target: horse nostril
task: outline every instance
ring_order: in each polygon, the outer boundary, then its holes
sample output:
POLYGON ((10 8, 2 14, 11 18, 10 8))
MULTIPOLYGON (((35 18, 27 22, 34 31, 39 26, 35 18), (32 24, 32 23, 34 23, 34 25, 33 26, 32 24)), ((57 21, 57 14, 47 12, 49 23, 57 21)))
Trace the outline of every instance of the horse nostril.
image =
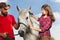
POLYGON ((20 24, 18 24, 18 27, 20 27, 20 24))
POLYGON ((21 31, 21 33, 24 33, 24 31, 21 31))
POLYGON ((22 38, 24 35, 24 31, 18 31, 18 33, 22 38))

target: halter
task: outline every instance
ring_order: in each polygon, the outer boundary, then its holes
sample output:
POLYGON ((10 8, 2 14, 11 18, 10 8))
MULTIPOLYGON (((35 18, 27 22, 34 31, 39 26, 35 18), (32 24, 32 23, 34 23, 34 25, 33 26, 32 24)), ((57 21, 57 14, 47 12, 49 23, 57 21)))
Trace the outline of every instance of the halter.
MULTIPOLYGON (((19 22, 19 24, 23 24, 27 29, 28 26, 27 25, 21 22, 19 22)), ((15 36, 20 35, 19 32, 18 34, 14 34, 15 36)))
POLYGON ((21 22, 18 24, 23 24, 25 27, 29 27, 27 25, 21 22))

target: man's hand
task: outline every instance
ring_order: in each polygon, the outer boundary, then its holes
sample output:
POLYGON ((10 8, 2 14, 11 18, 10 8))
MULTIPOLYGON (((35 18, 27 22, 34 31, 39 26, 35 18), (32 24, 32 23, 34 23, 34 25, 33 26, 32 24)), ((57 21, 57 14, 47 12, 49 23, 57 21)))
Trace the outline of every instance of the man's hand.
POLYGON ((13 25, 16 30, 20 29, 19 28, 18 23, 13 25))
POLYGON ((6 31, 4 34, 3 32, 1 36, 5 39, 3 40, 13 40, 12 37, 11 39, 9 35, 6 31))
POLYGON ((4 33, 3 33, 0 35, 4 38, 5 38, 9 35, 6 35, 9 33, 6 32, 4 33))

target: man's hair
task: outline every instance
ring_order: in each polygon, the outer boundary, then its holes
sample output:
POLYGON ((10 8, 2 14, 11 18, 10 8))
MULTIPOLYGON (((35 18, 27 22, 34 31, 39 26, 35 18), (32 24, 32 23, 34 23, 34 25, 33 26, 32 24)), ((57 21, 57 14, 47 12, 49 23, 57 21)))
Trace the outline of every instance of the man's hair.
POLYGON ((8 5, 4 2, 1 2, 0 4, 0 8, 3 8, 7 6, 8 5))

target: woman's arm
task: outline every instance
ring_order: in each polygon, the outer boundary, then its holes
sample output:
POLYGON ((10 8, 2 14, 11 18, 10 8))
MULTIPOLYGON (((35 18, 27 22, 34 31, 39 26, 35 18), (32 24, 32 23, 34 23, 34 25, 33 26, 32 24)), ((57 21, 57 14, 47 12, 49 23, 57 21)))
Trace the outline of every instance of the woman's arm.
POLYGON ((31 29, 34 30, 40 31, 42 30, 36 27, 33 27, 32 23, 29 21, 28 22, 29 24, 31 29))
POLYGON ((33 27, 34 30, 41 32, 41 29, 37 28, 38 27, 33 27))

